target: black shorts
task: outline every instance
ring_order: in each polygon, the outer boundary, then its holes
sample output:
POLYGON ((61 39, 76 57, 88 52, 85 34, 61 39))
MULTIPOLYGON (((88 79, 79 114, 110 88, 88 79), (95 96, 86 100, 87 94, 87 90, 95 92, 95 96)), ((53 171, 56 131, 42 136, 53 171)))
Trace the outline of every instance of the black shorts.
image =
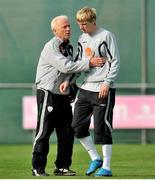
POLYGON ((112 131, 113 111, 114 106, 115 102, 115 89, 110 88, 108 96, 106 98, 100 99, 98 97, 99 92, 93 92, 81 89, 80 89, 75 106, 73 119, 72 126, 74 129, 75 136, 78 138, 82 138, 88 136, 89 136, 89 130, 90 122, 92 114, 93 114, 94 118, 94 139, 96 144, 112 144, 112 134, 111 136, 112 131))

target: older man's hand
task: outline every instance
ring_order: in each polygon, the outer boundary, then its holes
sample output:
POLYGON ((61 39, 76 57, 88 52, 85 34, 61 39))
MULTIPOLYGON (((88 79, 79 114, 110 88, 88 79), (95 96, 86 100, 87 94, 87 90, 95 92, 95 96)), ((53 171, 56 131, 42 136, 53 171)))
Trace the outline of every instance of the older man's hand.
POLYGON ((100 67, 104 66, 105 62, 106 64, 107 58, 108 57, 96 57, 92 56, 90 59, 90 67, 100 67))
POLYGON ((69 86, 69 82, 65 81, 60 85, 60 87, 59 88, 61 93, 64 94, 65 94, 69 86))

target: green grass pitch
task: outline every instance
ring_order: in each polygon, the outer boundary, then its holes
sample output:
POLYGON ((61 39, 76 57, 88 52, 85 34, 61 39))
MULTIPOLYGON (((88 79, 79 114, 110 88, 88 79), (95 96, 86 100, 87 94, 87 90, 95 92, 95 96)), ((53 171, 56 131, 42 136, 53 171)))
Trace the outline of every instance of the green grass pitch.
MULTIPOLYGON (((72 177, 56 176, 53 175, 53 171, 55 158, 56 154, 56 144, 50 146, 50 150, 48 158, 48 162, 46 170, 50 175, 49 177, 35 177, 31 175, 31 157, 32 145, 0 145, 0 179, 46 179, 75 179, 104 179, 104 177, 101 177, 85 176, 85 171, 87 168, 90 161, 89 156, 80 144, 75 144, 74 147, 73 157, 73 161, 71 169, 75 170, 77 173, 77 175, 72 177)), ((112 162, 112 168, 113 176, 107 179, 155 179, 155 145, 142 145, 113 145, 112 162)), ((98 144, 97 149, 101 155, 101 148, 98 144)))

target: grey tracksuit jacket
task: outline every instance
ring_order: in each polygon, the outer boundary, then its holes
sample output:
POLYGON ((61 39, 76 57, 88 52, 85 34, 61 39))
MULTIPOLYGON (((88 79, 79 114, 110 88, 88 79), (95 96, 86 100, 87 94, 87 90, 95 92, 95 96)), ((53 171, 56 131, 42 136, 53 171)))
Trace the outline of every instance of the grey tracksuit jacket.
POLYGON ((93 55, 97 57, 98 56, 103 57, 101 56, 106 56, 108 60, 107 61, 103 67, 97 67, 91 68, 89 72, 84 72, 82 78, 79 79, 83 81, 78 85, 83 89, 90 90, 90 91, 99 92, 100 88, 100 86, 102 83, 106 84, 111 87, 114 87, 114 83, 118 74, 120 67, 120 59, 118 49, 116 42, 115 37, 112 33, 102 28, 99 28, 91 35, 84 33, 79 37, 78 44, 78 53, 77 60, 82 60, 82 61, 93 55))
MULTIPOLYGON (((35 83, 36 83, 38 89, 40 88, 51 91, 52 93, 57 94, 61 94, 59 90, 59 87, 62 82, 67 81, 70 79, 72 73, 77 73, 83 71, 87 71, 90 69, 89 66, 89 62, 88 58, 82 61, 78 61, 74 62, 73 59, 73 47, 69 44, 69 40, 68 42, 63 42, 60 38, 56 37, 53 37, 50 41, 46 43, 41 53, 38 64, 37 68, 36 77, 35 83)), ((69 92, 70 91, 66 92, 69 93, 69 92)))

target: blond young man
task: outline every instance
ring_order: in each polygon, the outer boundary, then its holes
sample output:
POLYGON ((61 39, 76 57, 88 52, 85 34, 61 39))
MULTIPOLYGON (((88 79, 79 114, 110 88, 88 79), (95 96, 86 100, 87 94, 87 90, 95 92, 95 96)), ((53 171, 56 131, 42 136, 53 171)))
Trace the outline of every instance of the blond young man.
POLYGON ((111 166, 110 164, 111 160, 112 148, 112 128, 113 110, 115 102, 115 92, 114 83, 118 73, 120 65, 119 54, 115 38, 113 34, 109 31, 103 28, 97 27, 96 22, 96 10, 93 8, 85 7, 77 11, 76 18, 77 22, 80 28, 83 33, 79 38, 78 43, 78 55, 77 59, 83 61, 87 58, 92 56, 97 57, 95 56, 106 57, 107 60, 103 67, 97 67, 92 69, 88 72, 85 72, 80 86, 80 90, 75 104, 74 115, 72 125, 76 136, 79 140, 83 146, 88 152, 92 161, 87 171, 86 170, 86 175, 92 175, 98 168, 98 172, 96 172, 95 176, 112 176, 111 166), (89 132, 90 118, 93 112, 94 119, 94 136, 96 144, 101 144, 103 156, 103 158, 99 155, 94 144, 89 132))

